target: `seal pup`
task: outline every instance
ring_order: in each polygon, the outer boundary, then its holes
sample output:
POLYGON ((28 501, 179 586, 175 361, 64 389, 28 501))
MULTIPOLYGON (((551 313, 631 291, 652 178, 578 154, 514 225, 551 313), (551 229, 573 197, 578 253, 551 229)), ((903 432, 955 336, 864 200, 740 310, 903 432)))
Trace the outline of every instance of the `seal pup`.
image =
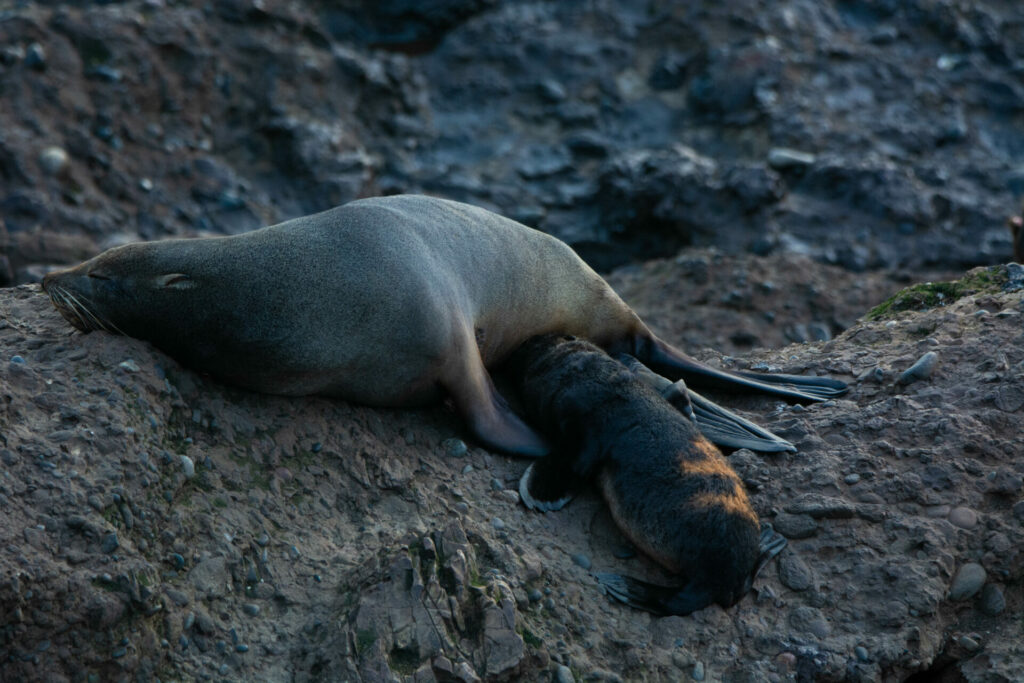
POLYGON ((42 285, 63 317, 81 331, 103 329, 145 339, 186 365, 246 389, 282 395, 328 394, 366 405, 398 407, 422 404, 447 394, 483 444, 509 453, 538 456, 548 452, 545 442, 513 412, 495 390, 486 368, 496 365, 527 338, 546 333, 567 333, 589 340, 608 351, 629 353, 665 377, 734 390, 757 390, 800 401, 823 400, 847 391, 844 383, 827 378, 728 372, 705 366, 656 337, 602 279, 562 241, 478 207, 425 196, 401 195, 366 199, 241 235, 128 244, 113 248, 76 267, 47 274, 42 285))
POLYGON ((660 586, 617 574, 599 574, 595 576, 609 595, 632 606, 660 614, 685 615, 714 603, 729 607, 748 592, 758 570, 786 544, 785 539, 767 527, 763 532, 741 481, 720 453, 684 414, 685 406, 670 405, 649 383, 592 344, 572 337, 550 335, 531 339, 513 353, 506 364, 531 421, 551 443, 553 452, 531 464, 520 480, 519 491, 524 504, 533 510, 550 511, 562 508, 586 479, 595 481, 619 529, 638 548, 680 579, 676 586, 660 586))

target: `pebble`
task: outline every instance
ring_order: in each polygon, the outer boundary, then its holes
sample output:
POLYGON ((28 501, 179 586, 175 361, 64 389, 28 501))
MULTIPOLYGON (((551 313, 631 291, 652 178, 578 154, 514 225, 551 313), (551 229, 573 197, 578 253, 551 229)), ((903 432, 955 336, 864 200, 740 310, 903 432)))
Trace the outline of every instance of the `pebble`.
POLYGON ((790 169, 802 169, 814 164, 816 158, 813 154, 792 149, 786 148, 774 148, 769 151, 767 160, 769 166, 777 170, 790 169))
POLYGON ((972 509, 960 506, 952 509, 948 516, 948 521, 955 526, 965 529, 971 529, 975 527, 978 521, 978 516, 972 509))
POLYGON ((492 519, 492 524, 495 529, 499 531, 505 529, 505 525, 504 521, 497 517, 492 519))
POLYGON ((102 552, 109 555, 119 548, 119 541, 116 532, 111 532, 104 536, 102 544, 102 552))
POLYGON ((197 617, 195 612, 189 612, 185 617, 183 621, 183 630, 188 630, 192 628, 196 621, 197 617))
POLYGON ((129 372, 139 372, 140 368, 136 362, 132 359, 128 359, 119 363, 117 366, 129 372))
POLYGON ((776 658, 776 661, 780 669, 781 669, 785 672, 793 671, 796 667, 797 659, 795 654, 789 651, 780 653, 776 658))
POLYGON ((695 663, 692 671, 691 676, 694 680, 699 681, 703 681, 705 678, 705 668, 703 662, 699 661, 695 663))
POLYGON ((503 482, 496 478, 492 478, 490 482, 491 489, 494 491, 501 491, 505 489, 503 482))
POLYGON ((574 683, 574 678, 570 668, 564 665, 559 665, 556 671, 555 679, 557 683, 574 683))
POLYGON ((245 603, 243 606, 243 611, 250 616, 257 616, 260 612, 260 606, 253 603, 245 603))
POLYGON ((239 643, 235 648, 236 652, 243 653, 248 652, 249 648, 249 645, 239 643))
POLYGON ((462 474, 468 474, 472 472, 474 468, 471 464, 467 464, 462 470, 462 474))
POLYGON ((38 158, 39 164, 45 173, 52 176, 57 176, 67 169, 69 158, 67 152, 62 148, 58 146, 48 146, 42 150, 38 158))
POLYGON ((576 564, 582 568, 588 571, 592 565, 590 558, 586 555, 581 553, 579 554, 574 554, 571 559, 576 564))
POLYGON ((311 447, 311 451, 314 453, 318 453, 322 451, 323 446, 321 442, 314 442, 311 447))
POLYGON ((1004 611, 1006 604, 1005 598, 1001 589, 996 584, 988 584, 983 588, 980 598, 980 607, 982 611, 991 616, 996 616, 1004 611))
POLYGON ((849 485, 855 484, 859 482, 861 478, 859 474, 855 473, 851 473, 844 477, 844 482, 849 485))
POLYGON ((461 514, 468 513, 469 509, 469 505, 466 503, 461 501, 454 504, 454 509, 461 514))
POLYGON ((788 539, 801 539, 810 537, 817 533, 818 527, 817 523, 813 518, 808 515, 800 514, 793 514, 781 512, 773 520, 773 525, 778 532, 788 539))
POLYGON ((935 351, 930 351, 925 354, 909 368, 900 374, 897 383, 902 384, 909 384, 930 377, 938 362, 938 355, 935 351))
POLYGON ((858 660, 862 662, 868 662, 870 657, 866 648, 858 645, 854 648, 854 653, 858 660))
POLYGON ((980 646, 979 642, 970 636, 966 635, 962 635, 959 639, 959 644, 969 651, 973 651, 977 650, 980 646))
POLYGON ((27 47, 25 61, 26 65, 37 70, 43 70, 46 65, 46 54, 44 49, 41 44, 34 42, 27 47))
POLYGON ((264 531, 256 540, 257 544, 263 547, 267 546, 270 540, 269 535, 264 531))
POLYGON ((13 355, 10 360, 10 363, 15 364, 21 364, 23 365, 27 363, 22 356, 18 355, 13 355))
POLYGON ((532 602, 537 602, 541 600, 543 596, 542 592, 538 589, 534 588, 535 589, 530 590, 528 594, 528 599, 532 602))
POLYGON ((185 606, 189 604, 190 600, 189 596, 181 590, 170 588, 166 590, 167 596, 176 604, 179 606, 185 606))
POLYGON ((195 475, 195 465, 193 460, 189 456, 181 455, 180 457, 180 461, 184 474, 187 479, 192 479, 195 475))
POLYGON ((796 553, 788 552, 779 557, 778 568, 779 578, 782 584, 795 591, 805 591, 813 585, 813 575, 806 563, 796 553))
POLYGON ((468 448, 464 442, 460 439, 454 438, 448 438, 442 442, 445 452, 449 457, 460 458, 465 456, 468 452, 468 448))
POLYGON ((980 591, 985 582, 987 575, 983 567, 976 563, 967 563, 960 568, 954 578, 950 587, 949 594, 949 600, 962 600, 970 598, 980 591))

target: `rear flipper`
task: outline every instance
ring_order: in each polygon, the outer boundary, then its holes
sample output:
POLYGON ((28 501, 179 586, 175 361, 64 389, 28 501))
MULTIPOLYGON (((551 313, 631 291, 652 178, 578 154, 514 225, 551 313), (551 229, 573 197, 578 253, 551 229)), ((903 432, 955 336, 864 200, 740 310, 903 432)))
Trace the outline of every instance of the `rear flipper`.
POLYGON ((696 422, 702 434, 715 444, 733 448, 744 448, 764 452, 796 452, 796 448, 789 442, 748 420, 716 404, 690 389, 689 397, 692 404, 696 422))
MULTIPOLYGON (((713 601, 709 591, 694 588, 689 585, 681 586, 663 586, 649 583, 625 576, 609 573, 601 573, 595 575, 603 591, 611 597, 635 608, 651 612, 658 615, 675 615, 684 616, 710 605, 713 601)), ((741 588, 730 600, 730 605, 742 598, 745 593, 749 591, 755 577, 787 544, 787 540, 766 523, 762 527, 759 545, 760 555, 754 569, 741 588)))
POLYGON ((710 595, 706 590, 696 590, 689 587, 671 587, 652 584, 625 576, 609 573, 601 573, 595 575, 603 591, 611 597, 632 607, 654 613, 661 616, 674 615, 684 616, 708 606, 713 602, 710 595))
POLYGON ((753 390, 797 401, 823 401, 843 395, 849 390, 844 382, 826 377, 803 376, 746 372, 734 372, 716 369, 702 363, 653 336, 639 341, 636 355, 640 361, 661 375, 671 378, 684 378, 691 386, 733 391, 753 390))
POLYGON ((618 354, 614 356, 640 379, 660 392, 665 399, 688 417, 694 419, 702 434, 717 445, 735 448, 747 448, 763 452, 795 452, 796 448, 789 442, 714 403, 692 390, 688 389, 682 380, 674 382, 652 371, 635 358, 627 354, 618 354))
POLYGON ((521 500, 528 509, 542 512, 557 511, 566 505, 575 496, 575 491, 571 488, 575 478, 570 468, 566 466, 565 460, 549 454, 529 466, 521 477, 519 484, 519 492, 521 500))
POLYGON ((770 524, 764 523, 762 527, 759 545, 760 556, 752 574, 752 578, 755 578, 760 572, 774 557, 778 555, 788 542, 786 538, 774 530, 770 524))

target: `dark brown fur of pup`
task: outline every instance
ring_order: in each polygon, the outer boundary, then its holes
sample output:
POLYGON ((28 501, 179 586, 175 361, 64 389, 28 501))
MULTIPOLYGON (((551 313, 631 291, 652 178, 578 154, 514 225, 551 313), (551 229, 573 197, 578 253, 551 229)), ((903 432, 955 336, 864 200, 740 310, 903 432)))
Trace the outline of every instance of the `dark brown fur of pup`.
POLYGON ((636 546, 682 580, 677 587, 654 586, 625 577, 612 577, 639 589, 626 602, 658 613, 685 614, 713 603, 730 606, 749 590, 759 557, 759 522, 742 484, 719 450, 699 433, 694 424, 626 368, 589 342, 569 337, 547 336, 529 340, 510 357, 508 375, 515 378, 530 421, 552 443, 552 453, 536 462, 526 486, 537 500, 555 501, 571 493, 570 488, 589 478, 597 483, 619 528, 636 546))

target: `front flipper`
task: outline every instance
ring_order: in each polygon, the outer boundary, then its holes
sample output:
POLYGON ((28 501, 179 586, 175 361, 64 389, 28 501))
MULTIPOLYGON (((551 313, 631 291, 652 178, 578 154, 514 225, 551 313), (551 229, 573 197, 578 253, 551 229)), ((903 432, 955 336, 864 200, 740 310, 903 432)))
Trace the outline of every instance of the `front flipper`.
POLYGON ((713 368, 698 361, 654 336, 639 340, 637 354, 639 360, 658 374, 671 378, 684 378, 691 386, 731 391, 753 390, 798 401, 823 401, 843 395, 848 391, 847 383, 827 377, 804 376, 747 372, 732 372, 713 368))
POLYGON ((715 444, 733 448, 746 448, 762 452, 797 452, 795 446, 789 442, 748 420, 712 402, 696 392, 689 390, 689 397, 692 404, 696 423, 702 434, 715 444))
POLYGON ((654 613, 661 616, 672 615, 684 616, 708 606, 713 602, 707 591, 677 586, 673 587, 656 585, 625 576, 611 573, 594 574, 603 591, 611 597, 632 607, 654 613))
POLYGON ((567 468, 562 460, 553 455, 549 455, 530 465, 523 474, 519 483, 519 493, 522 501, 527 508, 542 512, 557 511, 566 505, 575 495, 573 488, 574 474, 567 468))

